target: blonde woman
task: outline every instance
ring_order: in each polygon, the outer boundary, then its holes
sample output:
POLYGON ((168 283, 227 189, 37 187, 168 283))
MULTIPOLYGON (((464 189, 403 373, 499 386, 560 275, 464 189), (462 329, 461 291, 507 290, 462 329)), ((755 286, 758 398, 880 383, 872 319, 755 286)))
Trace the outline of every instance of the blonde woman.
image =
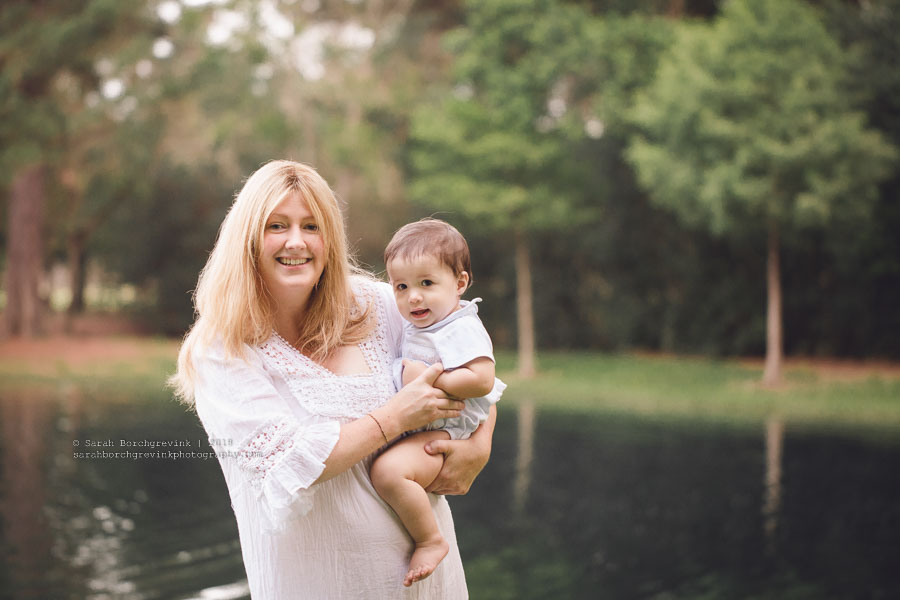
MULTIPOLYGON (((218 239, 198 282, 195 297, 197 319, 182 346, 172 383, 183 401, 193 404, 219 456, 237 521, 251 595, 262 600, 329 599, 468 598, 449 507, 443 496, 429 496, 436 519, 451 548, 449 554, 431 577, 406 588, 402 583, 414 545, 397 518, 373 488, 368 473, 375 452, 393 438, 436 419, 458 417, 464 405, 432 385, 442 369, 435 364, 397 394, 392 383, 392 363, 398 356, 403 323, 389 287, 354 269, 349 258, 340 209, 327 183, 310 167, 294 162, 273 160, 249 177, 221 226, 218 239)), ((431 452, 445 454, 445 469, 428 491, 464 494, 489 457, 494 413, 469 440, 433 443, 431 452)))

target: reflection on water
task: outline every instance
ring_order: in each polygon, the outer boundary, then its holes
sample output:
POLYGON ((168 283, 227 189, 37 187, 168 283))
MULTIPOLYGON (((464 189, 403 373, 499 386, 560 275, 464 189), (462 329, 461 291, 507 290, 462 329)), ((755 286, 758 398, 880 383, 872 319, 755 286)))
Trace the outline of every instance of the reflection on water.
POLYGON ((41 576, 52 563, 51 556, 52 536, 43 508, 47 502, 47 481, 43 466, 48 460, 48 433, 51 427, 51 411, 45 403, 23 395, 0 403, 0 421, 2 429, 3 450, 0 461, 4 481, 3 488, 4 492, 0 498, 0 510, 7 568, 11 586, 20 591, 23 598, 40 598, 45 596, 47 590, 41 576))
POLYGON ((469 496, 452 501, 473 598, 493 599, 548 598, 680 598, 729 599, 756 598, 828 599, 900 597, 900 477, 900 438, 872 440, 859 434, 792 430, 789 425, 774 419, 758 429, 741 430, 703 425, 672 425, 646 419, 573 416, 538 410, 538 414, 501 409, 492 459, 469 496), (533 454, 524 513, 504 510, 518 505, 523 494, 514 466, 530 450, 533 454), (533 448, 522 451, 523 432, 532 428, 516 421, 534 421, 533 448))
MULTIPOLYGON (((668 425, 650 420, 559 415, 523 402, 502 406, 491 461, 469 496, 451 499, 472 599, 615 598, 769 598, 824 599, 900 597, 900 578, 894 573, 900 561, 900 443, 855 436, 793 431, 789 425, 773 419, 756 431, 668 425)), ((239 599, 248 597, 234 520, 216 459, 190 458, 176 452, 211 452, 196 418, 160 393, 111 395, 72 387, 48 393, 0 393, 0 598, 119 599, 239 599), (182 444, 171 454, 125 458, 109 456, 114 452, 161 452, 145 444, 160 441, 182 444), (121 447, 121 440, 144 446, 121 447)))
POLYGON ((521 402, 518 407, 517 446, 513 495, 513 513, 518 517, 524 517, 529 488, 531 487, 531 473, 534 451, 535 418, 536 412, 534 402, 529 399, 521 402))
POLYGON ((196 418, 161 394, 154 397, 94 397, 80 389, 66 389, 53 393, 36 394, 3 392, 0 398, 2 477, 0 481, 0 504, 2 508, 0 598, 121 599, 248 598, 236 530, 222 476, 215 461, 164 455, 146 457, 159 449, 146 446, 159 441, 190 443, 179 451, 209 449, 196 418), (122 440, 135 446, 122 447, 122 440))
POLYGON ((784 423, 780 418, 772 417, 766 421, 766 429, 765 446, 766 450, 765 493, 762 511, 764 519, 764 530, 766 537, 768 551, 773 554, 779 512, 781 503, 782 451, 784 436, 784 423))

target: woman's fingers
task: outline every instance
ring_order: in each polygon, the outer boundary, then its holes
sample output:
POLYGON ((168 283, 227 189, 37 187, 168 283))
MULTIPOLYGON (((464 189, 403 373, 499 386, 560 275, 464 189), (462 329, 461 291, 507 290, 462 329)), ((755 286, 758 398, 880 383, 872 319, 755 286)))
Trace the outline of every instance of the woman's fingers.
POLYGON ((462 401, 446 398, 436 403, 435 407, 438 412, 437 418, 454 418, 460 416, 461 412, 465 405, 462 401))
POLYGON ((455 411, 460 411, 464 409, 465 405, 463 401, 452 399, 448 399, 447 403, 446 410, 455 411))
POLYGON ((424 384, 427 388, 406 386, 404 390, 417 390, 419 405, 418 410, 424 410, 426 414, 430 413, 429 420, 458 417, 465 406, 464 400, 450 397, 443 390, 434 387, 434 383, 443 371, 442 363, 435 363, 429 367, 412 382, 420 386, 424 384))
POLYGON ((417 378, 432 387, 435 381, 443 371, 443 365, 439 362, 431 365, 422 373, 417 378))

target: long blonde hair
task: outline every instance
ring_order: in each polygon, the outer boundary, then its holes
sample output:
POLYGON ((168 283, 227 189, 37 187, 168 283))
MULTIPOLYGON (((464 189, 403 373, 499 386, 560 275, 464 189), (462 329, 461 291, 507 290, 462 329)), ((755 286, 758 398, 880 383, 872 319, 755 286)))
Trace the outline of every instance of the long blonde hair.
POLYGON ((356 297, 351 288, 350 275, 363 273, 353 264, 348 252, 343 220, 337 200, 325 180, 310 166, 292 161, 276 160, 265 164, 248 178, 221 225, 216 243, 199 277, 194 296, 196 320, 184 340, 179 354, 176 373, 168 381, 183 402, 193 405, 195 372, 192 360, 195 352, 216 340, 221 341, 227 358, 244 358, 245 345, 258 346, 272 334, 274 320, 273 303, 259 272, 259 260, 266 221, 279 203, 290 194, 299 194, 305 201, 319 226, 325 246, 325 268, 307 304, 297 343, 302 352, 319 362, 339 346, 361 342, 371 332, 373 325, 368 306, 358 306, 356 297))

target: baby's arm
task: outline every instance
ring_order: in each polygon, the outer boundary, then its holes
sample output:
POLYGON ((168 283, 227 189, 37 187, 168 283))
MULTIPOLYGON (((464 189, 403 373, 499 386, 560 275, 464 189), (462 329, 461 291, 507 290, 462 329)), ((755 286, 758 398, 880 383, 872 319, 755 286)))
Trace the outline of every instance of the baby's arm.
MULTIPOLYGON (((479 357, 460 367, 444 371, 435 381, 434 386, 442 390, 451 396, 458 398, 476 398, 484 396, 491 392, 494 386, 495 370, 494 362, 489 357, 479 357)), ((426 368, 426 364, 416 361, 404 361, 403 378, 404 386, 426 368)))
POLYGON ((434 386, 445 391, 448 395, 458 398, 477 398, 489 394, 493 388, 495 376, 495 364, 489 357, 479 357, 455 369, 445 370, 435 381, 434 386))
POLYGON ((427 367, 426 363, 420 361, 409 359, 402 359, 402 385, 406 386, 426 369, 427 367))

